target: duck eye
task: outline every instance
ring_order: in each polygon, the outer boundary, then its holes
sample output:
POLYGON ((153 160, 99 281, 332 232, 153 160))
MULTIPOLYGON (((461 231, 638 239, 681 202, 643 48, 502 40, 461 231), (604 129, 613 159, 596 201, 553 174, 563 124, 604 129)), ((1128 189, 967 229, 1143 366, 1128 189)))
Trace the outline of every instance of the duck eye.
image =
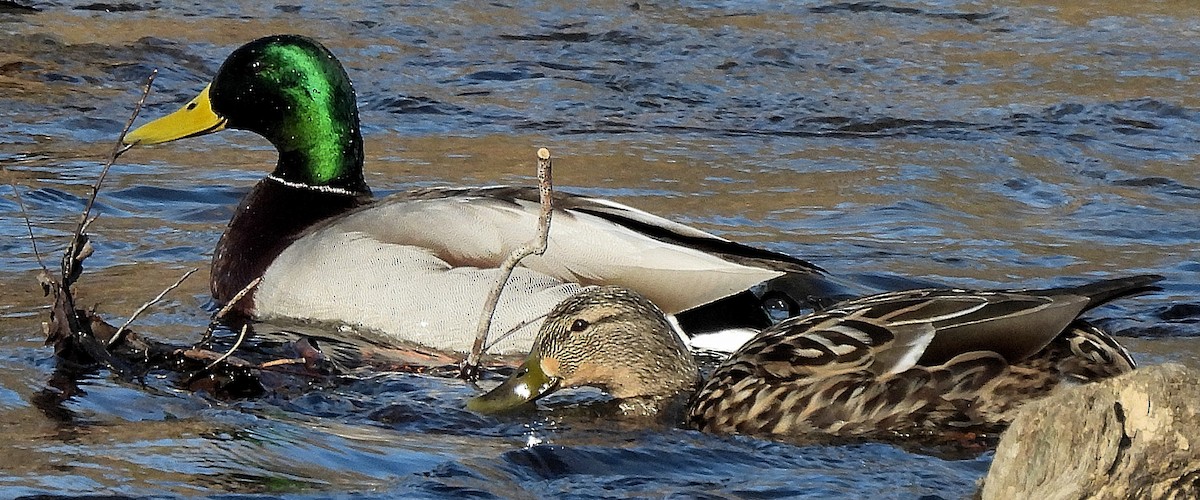
POLYGON ((570 328, 571 332, 579 332, 586 329, 591 325, 588 321, 581 319, 576 319, 572 324, 570 328))

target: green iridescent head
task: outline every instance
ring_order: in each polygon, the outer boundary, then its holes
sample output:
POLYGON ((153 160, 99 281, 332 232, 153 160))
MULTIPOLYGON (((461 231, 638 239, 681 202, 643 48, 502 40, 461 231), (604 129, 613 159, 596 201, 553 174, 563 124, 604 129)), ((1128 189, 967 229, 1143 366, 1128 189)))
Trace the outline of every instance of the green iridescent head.
POLYGON ((129 133, 124 141, 129 144, 155 144, 214 132, 227 128, 241 129, 257 133, 272 143, 281 155, 274 176, 282 180, 312 186, 327 186, 366 192, 362 174, 363 152, 355 94, 344 68, 332 53, 316 41, 297 35, 276 35, 255 40, 235 50, 221 66, 211 84, 180 110, 145 125, 129 133))

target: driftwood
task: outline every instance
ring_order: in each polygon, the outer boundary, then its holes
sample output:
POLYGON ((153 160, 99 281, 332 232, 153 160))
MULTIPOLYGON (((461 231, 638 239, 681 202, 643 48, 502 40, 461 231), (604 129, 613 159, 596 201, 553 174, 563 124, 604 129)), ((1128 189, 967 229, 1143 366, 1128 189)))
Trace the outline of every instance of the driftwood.
POLYGON ((1003 434, 981 493, 983 499, 1043 498, 1048 499, 1103 498, 1200 498, 1200 371, 1174 364, 1141 368, 1122 376, 1090 384, 1066 388, 1044 399, 1028 403, 1018 410, 1013 423, 1003 434))
MULTIPOLYGON (((83 263, 94 251, 87 230, 94 220, 91 210, 108 172, 117 159, 128 147, 123 145, 124 136, 129 131, 149 93, 154 77, 153 72, 147 80, 141 96, 112 149, 107 161, 92 188, 86 205, 61 261, 60 269, 56 276, 43 265, 39 278, 45 294, 54 298, 48 321, 44 326, 47 345, 53 345, 60 369, 74 373, 85 371, 95 366, 104 366, 123 379, 131 380, 143 376, 153 369, 166 369, 187 375, 181 381, 183 385, 195 390, 207 390, 221 396, 243 396, 260 394, 263 389, 259 379, 260 365, 229 355, 217 355, 198 346, 176 346, 144 338, 127 329, 137 316, 159 301, 196 270, 189 271, 175 283, 137 310, 117 329, 95 312, 78 308, 73 286, 83 275, 83 263)), ((310 356, 305 366, 311 373, 303 374, 310 376, 324 373, 319 365, 322 358, 319 352, 306 351, 298 344, 296 351, 310 356)), ((30 229, 30 238, 36 252, 36 242, 30 229)), ((68 397, 70 391, 64 391, 64 397, 68 397)))
POLYGON ((546 147, 537 150, 537 177, 539 181, 540 214, 535 238, 510 253, 499 267, 499 275, 485 302, 478 326, 475 340, 467 356, 460 365, 459 378, 470 381, 476 381, 480 374, 481 356, 485 350, 493 317, 501 295, 512 273, 521 260, 531 255, 541 255, 547 250, 549 233, 553 210, 552 197, 553 191, 551 153, 546 147))
MULTIPOLYGON (((150 92, 154 74, 147 79, 143 92, 91 190, 91 194, 56 273, 44 266, 31 225, 28 233, 41 269, 38 278, 46 295, 54 298, 48 321, 44 325, 47 345, 53 345, 59 364, 50 384, 60 390, 48 396, 59 401, 74 395, 73 378, 103 366, 121 379, 133 381, 153 371, 173 372, 178 385, 191 390, 204 391, 222 398, 253 397, 285 387, 310 387, 335 380, 337 376, 360 367, 451 376, 464 373, 468 366, 472 374, 478 374, 484 335, 477 344, 478 349, 468 362, 445 354, 424 350, 418 346, 381 345, 360 339, 327 338, 284 331, 255 335, 247 318, 228 318, 229 307, 216 312, 200 340, 191 345, 179 345, 152 340, 129 329, 137 317, 181 284, 195 269, 191 270, 137 310, 119 327, 114 327, 94 311, 78 308, 73 286, 83 275, 83 263, 94 251, 87 228, 93 221, 91 210, 106 175, 118 157, 129 148, 122 143, 150 92), (214 338, 217 330, 236 332, 236 341, 228 348, 217 346, 224 339, 214 338), (327 356, 317 342, 333 346, 334 356, 327 356)), ((510 256, 509 272, 524 256, 544 250, 549 221, 549 152, 542 148, 539 153, 539 176, 543 193, 543 213, 539 238, 510 256)), ((519 359, 498 358, 489 360, 488 367, 502 371, 519 363, 519 359)), ((255 279, 229 303, 254 289, 260 280, 255 279)), ((23 203, 15 184, 12 188, 23 211, 23 203)), ((486 332, 487 322, 481 320, 481 330, 486 332)), ((490 319, 490 310, 483 312, 490 319)))

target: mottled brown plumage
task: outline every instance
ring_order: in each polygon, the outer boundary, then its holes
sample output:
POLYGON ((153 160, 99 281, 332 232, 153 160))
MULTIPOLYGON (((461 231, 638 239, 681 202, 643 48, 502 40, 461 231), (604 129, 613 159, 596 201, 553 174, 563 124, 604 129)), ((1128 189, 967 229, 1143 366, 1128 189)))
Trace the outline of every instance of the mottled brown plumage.
POLYGON ((920 290, 882 294, 845 302, 823 313, 789 319, 765 331, 743 346, 715 371, 695 399, 687 417, 689 425, 708 432, 778 435, 825 433, 840 435, 931 432, 945 428, 990 429, 1009 421, 1008 412, 1025 401, 1045 395, 1062 381, 1084 382, 1131 371, 1135 365, 1125 350, 1104 332, 1078 317, 1082 312, 1111 299, 1145 290, 1157 277, 1144 276, 1096 283, 1074 288, 1018 292, 987 292, 956 290, 920 290))
MULTIPOLYGON (((934 289, 887 293, 844 302, 824 312, 792 318, 763 331, 721 364, 690 400, 682 420, 688 426, 707 432, 748 434, 789 438, 820 434, 859 436, 932 433, 947 429, 996 430, 1008 422, 1011 409, 1045 394, 1061 383, 1086 382, 1130 371, 1135 366, 1127 351, 1104 332, 1078 317, 1082 312, 1113 299, 1153 289, 1157 276, 1136 276, 1069 288, 1011 292, 934 289)), ((689 388, 699 374, 689 353, 652 303, 632 292, 614 287, 589 288, 556 307, 545 321, 524 368, 502 386, 470 403, 479 411, 497 411, 535 399, 558 388, 585 385, 604 388, 615 397, 667 402, 689 388)))

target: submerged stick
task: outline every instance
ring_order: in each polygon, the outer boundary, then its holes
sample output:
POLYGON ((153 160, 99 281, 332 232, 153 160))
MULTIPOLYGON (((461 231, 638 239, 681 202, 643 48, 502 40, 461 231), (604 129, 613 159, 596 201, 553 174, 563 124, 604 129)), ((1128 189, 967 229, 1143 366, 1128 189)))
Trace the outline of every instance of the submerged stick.
POLYGON ((473 380, 477 378, 482 354, 500 296, 517 264, 525 257, 536 254, 541 255, 546 251, 553 208, 552 203, 552 173, 549 149, 541 148, 537 152, 538 159, 537 172, 541 210, 538 220, 538 232, 536 238, 511 252, 499 267, 499 274, 495 285, 487 297, 477 330, 477 334, 471 350, 460 368, 460 379, 473 380))
POLYGON ((121 341, 124 333, 130 324, 142 313, 150 307, 163 299, 165 295, 179 286, 191 275, 199 270, 198 268, 192 268, 184 274, 176 282, 165 289, 154 298, 141 306, 119 327, 106 344, 110 348, 121 341))
POLYGON ((256 367, 259 369, 268 369, 280 366, 305 364, 308 361, 302 358, 288 358, 286 359, 279 359, 261 363, 256 367))
MULTIPOLYGON (((130 148, 123 145, 125 138, 146 102, 155 75, 151 74, 147 80, 140 99, 120 134, 95 182, 61 261, 61 276, 55 277, 44 267, 39 279, 46 291, 55 295, 48 322, 44 324, 48 344, 54 344, 55 354, 62 366, 73 371, 75 365, 106 367, 119 377, 125 379, 144 374, 155 368, 184 373, 194 370, 183 385, 194 390, 206 390, 213 394, 236 397, 261 394, 265 388, 256 368, 232 355, 243 347, 249 325, 243 326, 235 344, 224 355, 211 351, 183 348, 139 336, 129 326, 142 314, 179 286, 199 269, 190 269, 173 284, 136 310, 122 326, 115 328, 93 312, 77 309, 72 287, 82 275, 84 261, 94 251, 88 233, 90 224, 98 218, 91 213, 106 175, 121 154, 130 148)), ((314 376, 308 373, 288 373, 277 380, 286 380, 288 376, 314 376)), ((235 301, 257 285, 257 280, 240 293, 235 301)), ((31 237, 33 239, 32 223, 25 214, 31 237)), ((318 351, 311 359, 318 359, 322 354, 318 351)), ((34 251, 38 253, 35 240, 34 251)))
POLYGON ((208 365, 202 370, 193 375, 193 378, 200 373, 206 372, 212 369, 230 357, 241 345, 246 337, 249 325, 243 325, 233 346, 228 351, 208 365))

